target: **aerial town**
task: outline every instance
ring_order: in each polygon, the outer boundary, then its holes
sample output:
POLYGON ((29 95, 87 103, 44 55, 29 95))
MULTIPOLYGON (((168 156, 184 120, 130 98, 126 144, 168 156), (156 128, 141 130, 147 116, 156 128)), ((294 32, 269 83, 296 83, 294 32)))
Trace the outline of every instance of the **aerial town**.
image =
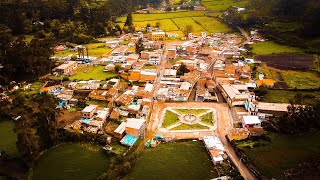
MULTIPOLYGON (((54 62, 49 72, 31 80, 12 81, 7 85, 0 86, 1 119, 11 119, 10 123, 0 121, 0 131, 8 134, 0 134, 0 141, 13 138, 10 133, 17 137, 12 145, 0 142, 0 178, 27 179, 215 179, 294 179, 300 177, 317 178, 319 174, 314 174, 305 169, 315 172, 319 164, 320 144, 315 142, 319 134, 319 87, 320 77, 316 65, 320 60, 312 62, 312 58, 305 54, 276 53, 282 47, 272 49, 272 54, 260 54, 254 49, 261 44, 268 43, 265 48, 269 48, 273 42, 258 28, 245 29, 237 26, 230 32, 219 32, 209 31, 195 18, 204 18, 200 15, 189 18, 204 29, 199 29, 194 25, 184 30, 178 26, 180 16, 176 19, 173 10, 177 14, 187 12, 207 12, 218 5, 209 5, 200 1, 185 1, 175 4, 163 1, 157 8, 153 7, 141 8, 117 21, 123 29, 112 36, 103 36, 95 38, 93 43, 74 43, 62 41, 53 44, 49 61, 54 62), (170 20, 180 29, 174 31, 168 30, 170 24, 165 24, 168 19, 163 19, 155 24, 146 15, 161 13, 173 15, 170 20), (133 16, 138 17, 146 17, 146 21, 135 19, 127 25, 133 16), (21 156, 21 163, 13 158, 21 156), (290 61, 281 62, 275 58, 290 61), (301 167, 301 172, 295 168, 301 167), (145 21, 149 24, 141 24, 145 21)), ((241 13, 247 11, 245 7, 238 4, 222 12, 223 22, 232 26, 231 12, 241 13)), ((0 61, 0 70, 7 66, 4 61, 0 61)))

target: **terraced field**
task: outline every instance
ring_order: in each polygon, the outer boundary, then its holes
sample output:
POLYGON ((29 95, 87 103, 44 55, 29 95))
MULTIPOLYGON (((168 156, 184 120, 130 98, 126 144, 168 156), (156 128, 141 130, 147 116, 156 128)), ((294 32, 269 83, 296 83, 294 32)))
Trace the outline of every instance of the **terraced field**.
MULTIPOLYGON (((138 29, 146 27, 148 23, 153 27, 155 27, 157 23, 160 23, 160 29, 161 29, 169 33, 177 33, 180 37, 184 36, 183 31, 187 25, 192 25, 195 35, 199 35, 202 33, 200 32, 215 33, 219 32, 223 33, 227 33, 233 31, 223 23, 219 21, 217 17, 210 17, 206 16, 206 11, 185 11, 183 12, 162 13, 148 14, 132 14, 133 19, 133 23, 138 29)), ((126 18, 125 16, 117 19, 118 24, 123 27, 126 18)))

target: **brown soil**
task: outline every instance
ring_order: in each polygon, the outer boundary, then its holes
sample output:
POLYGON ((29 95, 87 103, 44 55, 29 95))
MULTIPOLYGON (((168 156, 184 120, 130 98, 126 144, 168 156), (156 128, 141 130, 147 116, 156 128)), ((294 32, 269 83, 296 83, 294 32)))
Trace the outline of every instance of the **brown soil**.
POLYGON ((57 123, 59 128, 61 128, 67 125, 68 124, 70 124, 77 120, 79 120, 81 117, 81 112, 76 111, 70 112, 67 110, 63 110, 59 111, 61 112, 57 117, 57 123))
POLYGON ((312 56, 308 55, 300 55, 286 54, 282 54, 280 55, 269 55, 257 56, 256 59, 265 63, 270 67, 271 67, 283 70, 287 70, 304 69, 308 69, 311 67, 312 63, 312 56))

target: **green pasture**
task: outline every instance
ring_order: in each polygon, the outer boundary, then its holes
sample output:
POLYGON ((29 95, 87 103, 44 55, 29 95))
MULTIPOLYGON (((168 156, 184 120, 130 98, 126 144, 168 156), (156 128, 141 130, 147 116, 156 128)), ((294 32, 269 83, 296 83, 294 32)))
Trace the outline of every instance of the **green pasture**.
POLYGON ((307 160, 320 157, 320 131, 315 133, 311 133, 304 135, 299 136, 299 135, 294 136, 284 135, 282 134, 268 133, 271 138, 271 142, 263 141, 263 145, 257 147, 249 148, 244 148, 247 146, 251 146, 253 140, 240 141, 236 141, 237 146, 243 149, 248 158, 252 161, 256 168, 263 174, 269 178, 275 177, 279 175, 288 169, 294 168, 299 166, 299 164, 307 160))
POLYGON ((161 144, 155 148, 149 148, 144 150, 141 156, 133 166, 128 175, 128 179, 137 180, 152 179, 152 180, 175 179, 193 180, 196 179, 212 179, 218 177, 218 175, 214 168, 205 148, 203 142, 199 141, 196 142, 188 141, 186 142, 177 142, 173 143, 161 144))
POLYGON ((243 7, 248 4, 248 1, 246 0, 238 0, 240 1, 232 0, 203 0, 202 3, 207 9, 207 10, 218 11, 223 11, 228 9, 229 7, 234 6, 239 7, 243 7))
POLYGON ((252 47, 252 52, 257 55, 267 55, 274 54, 295 53, 303 53, 303 50, 298 48, 284 45, 278 44, 274 42, 270 41, 265 41, 267 42, 258 42, 253 44, 252 47))
POLYGON ((0 121, 0 150, 2 150, 7 154, 11 156, 14 156, 18 154, 18 150, 16 145, 17 139, 17 134, 14 132, 15 124, 13 121, 0 121))
POLYGON ((228 33, 233 31, 226 25, 215 18, 207 17, 192 17, 192 19, 204 29, 209 32, 212 33, 228 33))
POLYGON ((69 77, 70 80, 91 80, 89 79, 96 80, 104 80, 107 78, 113 77, 117 76, 117 74, 112 72, 104 72, 104 66, 81 66, 83 67, 78 67, 76 70, 76 74, 72 76, 69 77))

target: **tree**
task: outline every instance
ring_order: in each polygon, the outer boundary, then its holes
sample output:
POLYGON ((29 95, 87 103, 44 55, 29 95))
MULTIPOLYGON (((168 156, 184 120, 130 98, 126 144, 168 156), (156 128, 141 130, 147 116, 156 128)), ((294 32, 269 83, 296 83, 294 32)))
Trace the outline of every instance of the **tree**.
POLYGON ((132 26, 133 24, 132 14, 130 13, 129 15, 128 13, 124 26, 132 26))
POLYGON ((192 25, 186 25, 185 29, 184 30, 185 35, 188 36, 190 32, 191 34, 193 31, 194 30, 192 25))
POLYGON ((144 50, 143 39, 141 38, 136 42, 135 46, 135 50, 138 55, 139 53, 139 56, 141 56, 141 52, 144 50))
POLYGON ((115 67, 115 72, 118 73, 119 73, 119 71, 121 67, 119 64, 116 64, 115 67))
POLYGON ((184 63, 182 63, 179 67, 177 71, 177 75, 181 75, 180 76, 185 74, 186 73, 190 72, 190 71, 184 63))
POLYGON ((156 23, 156 27, 159 28, 160 28, 161 23, 158 21, 156 23))
POLYGON ((320 72, 320 55, 315 55, 317 54, 313 55, 313 66, 316 70, 316 71, 320 72))

